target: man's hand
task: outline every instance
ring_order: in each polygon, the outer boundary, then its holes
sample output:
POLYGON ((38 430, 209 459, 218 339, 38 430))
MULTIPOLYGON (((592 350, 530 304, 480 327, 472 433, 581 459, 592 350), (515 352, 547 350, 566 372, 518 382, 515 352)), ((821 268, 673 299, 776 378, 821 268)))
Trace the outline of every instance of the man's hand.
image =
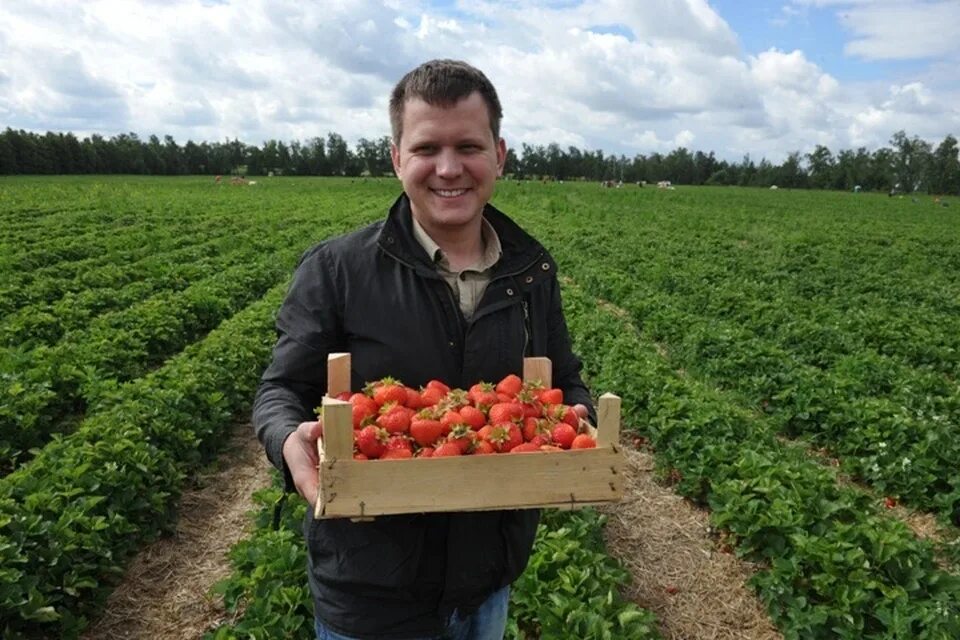
POLYGON ((589 415, 588 409, 585 405, 581 404, 577 404, 572 406, 572 408, 577 415, 581 420, 587 420, 589 415))
POLYGON ((319 492, 318 480, 318 450, 317 441, 322 433, 321 421, 301 422, 297 428, 284 442, 282 452, 286 463, 298 492, 307 500, 313 509, 319 492))

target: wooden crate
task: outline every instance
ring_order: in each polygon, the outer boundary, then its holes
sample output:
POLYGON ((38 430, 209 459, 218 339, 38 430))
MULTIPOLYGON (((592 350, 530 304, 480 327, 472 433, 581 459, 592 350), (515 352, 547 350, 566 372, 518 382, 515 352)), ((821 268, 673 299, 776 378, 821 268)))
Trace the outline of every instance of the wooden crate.
MULTIPOLYGON (((622 497, 624 460, 619 443, 620 397, 607 393, 599 398, 597 429, 583 422, 583 426, 597 439, 597 448, 547 453, 472 455, 455 457, 357 461, 353 459, 352 411, 350 403, 333 399, 338 393, 350 390, 350 354, 331 354, 328 361, 328 396, 324 398, 322 409, 324 437, 318 444, 320 487, 315 513, 318 518, 365 518, 382 515, 428 512, 536 508, 575 508, 618 501, 622 497)), ((527 358, 524 364, 524 379, 551 384, 550 360, 545 358, 527 358)))

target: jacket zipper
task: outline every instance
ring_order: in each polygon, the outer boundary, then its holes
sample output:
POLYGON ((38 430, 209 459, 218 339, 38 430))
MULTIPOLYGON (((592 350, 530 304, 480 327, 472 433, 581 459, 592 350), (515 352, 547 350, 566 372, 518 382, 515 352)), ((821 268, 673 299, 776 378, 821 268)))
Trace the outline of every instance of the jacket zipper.
POLYGON ((524 342, 522 352, 522 354, 525 358, 528 354, 528 351, 530 339, 530 327, 529 306, 526 300, 524 298, 521 302, 523 313, 524 342))

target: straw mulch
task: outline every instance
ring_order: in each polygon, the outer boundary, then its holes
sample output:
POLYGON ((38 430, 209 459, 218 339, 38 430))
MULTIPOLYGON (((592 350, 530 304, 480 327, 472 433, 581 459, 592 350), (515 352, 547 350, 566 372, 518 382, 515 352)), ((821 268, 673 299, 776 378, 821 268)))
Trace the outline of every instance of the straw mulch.
POLYGON ((249 424, 237 424, 232 432, 219 469, 210 470, 197 479, 196 488, 183 492, 175 533, 144 547, 129 567, 122 582, 109 597, 104 615, 82 636, 82 640, 125 640, 139 638, 189 640, 202 637, 204 631, 228 617, 220 600, 209 595, 212 585, 229 574, 228 552, 232 545, 249 535, 250 520, 246 513, 254 508, 251 493, 270 484, 269 466, 249 424))
POLYGON ((609 552, 620 560, 634 577, 625 594, 629 599, 657 615, 661 632, 667 640, 772 640, 783 638, 773 626, 754 592, 744 584, 754 569, 731 553, 722 551, 722 545, 709 532, 708 514, 657 482, 654 472, 653 456, 625 444, 623 448, 626 459, 624 499, 602 510, 608 515, 605 536, 609 552))
MULTIPOLYGON (((626 464, 624 501, 604 509, 609 518, 605 532, 608 548, 634 576, 625 596, 656 613, 666 640, 780 639, 754 595, 744 584, 751 568, 730 554, 719 552, 717 541, 708 534, 707 514, 655 481, 652 456, 625 445, 626 464)), ((220 468, 206 473, 198 481, 198 488, 183 493, 176 533, 143 548, 108 601, 104 615, 82 636, 82 640, 128 640, 138 638, 170 638, 194 640, 228 616, 219 600, 209 595, 210 587, 230 572, 226 555, 231 546, 250 532, 246 512, 252 508, 251 493, 269 484, 268 465, 249 425, 236 425, 220 468)))

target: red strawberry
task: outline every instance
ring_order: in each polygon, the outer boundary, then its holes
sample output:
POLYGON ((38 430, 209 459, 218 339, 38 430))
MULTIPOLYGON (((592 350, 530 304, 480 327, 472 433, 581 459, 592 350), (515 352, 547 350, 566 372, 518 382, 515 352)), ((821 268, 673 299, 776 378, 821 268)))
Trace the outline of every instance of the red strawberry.
POLYGON ((432 457, 434 451, 434 447, 423 447, 415 454, 417 458, 418 457, 427 458, 432 457))
POLYGON ((358 450, 368 458, 373 459, 379 458, 383 454, 386 449, 386 444, 388 436, 386 431, 381 428, 374 425, 369 425, 355 432, 355 443, 358 450))
POLYGON ((425 417, 415 417, 411 422, 409 430, 410 434, 417 443, 422 447, 432 446, 441 436, 445 427, 439 420, 425 417))
POLYGON ((526 442, 518 445, 514 447, 510 450, 510 453, 529 453, 540 452, 540 445, 535 444, 531 442, 526 442))
POLYGON ((465 424, 463 417, 457 410, 449 410, 442 415, 440 421, 444 428, 444 435, 449 433, 456 425, 465 424))
POLYGON ((466 454, 471 453, 477 438, 477 434, 468 426, 464 424, 458 424, 453 427, 447 437, 449 442, 454 442, 460 447, 461 453, 466 454))
POLYGON ((408 398, 406 388, 398 381, 390 377, 386 377, 367 386, 373 399, 378 405, 382 406, 390 402, 394 402, 402 405, 405 404, 408 398))
POLYGON ((485 440, 479 440, 476 444, 474 455, 478 455, 495 454, 496 450, 491 443, 485 440))
POLYGON ((538 437, 544 441, 543 444, 546 444, 552 441, 551 434, 552 430, 548 421, 546 420, 533 417, 527 417, 524 419, 522 431, 525 441, 529 442, 538 437))
POLYGON ((571 449, 581 449, 594 448, 597 446, 594 438, 588 434, 580 434, 575 437, 570 446, 571 449))
POLYGON ((489 407, 497 403, 499 399, 494 389, 494 385, 488 383, 482 382, 472 385, 467 394, 467 399, 475 406, 479 408, 489 407))
POLYGON ((566 423, 560 423, 553 427, 551 434, 553 442, 564 449, 569 449, 577 435, 576 431, 573 427, 566 423))
POLYGON ((408 449, 388 449, 380 458, 381 460, 392 459, 408 459, 413 457, 412 451, 408 449))
POLYGON ((523 409, 521 404, 517 402, 507 402, 505 403, 498 403, 491 406, 488 412, 488 417, 491 424, 497 424, 513 422, 519 422, 523 417, 523 409))
POLYGON ((425 387, 420 394, 420 404, 424 407, 434 406, 440 403, 447 394, 435 387, 425 387))
POLYGON ((537 434, 528 442, 539 447, 539 446, 548 445, 552 444, 549 434, 537 434))
POLYGON ((422 408, 424 407, 421 395, 417 390, 409 387, 404 387, 407 395, 405 406, 415 410, 422 408))
POLYGON ((462 455, 459 445, 453 442, 447 442, 440 445, 434 450, 432 457, 434 458, 453 456, 458 456, 462 455))
POLYGON ((509 451, 523 442, 523 438, 520 429, 516 424, 510 423, 502 423, 504 424, 493 425, 485 438, 493 447, 496 451, 501 453, 509 451))
POLYGON ((562 404, 563 400, 563 393, 561 389, 557 388, 551 388, 549 389, 544 389, 539 392, 539 399, 541 403, 556 405, 562 404))
POLYGON ((426 388, 436 389, 440 391, 444 395, 448 394, 451 390, 451 388, 443 382, 435 379, 431 379, 426 385, 426 388))
POLYGON ((516 398, 521 404, 524 418, 529 417, 541 417, 543 412, 543 405, 536 397, 532 391, 525 389, 518 394, 516 398))
POLYGON ((394 450, 406 450, 412 454, 413 450, 413 446, 409 437, 404 434, 398 433, 390 435, 387 441, 386 446, 387 451, 394 450))
POLYGON ((468 424, 472 429, 476 430, 486 424, 487 420, 482 411, 472 406, 468 405, 460 408, 458 412, 464 423, 468 424))
POLYGON ((447 393, 442 402, 445 408, 449 410, 458 410, 462 407, 470 404, 470 401, 468 397, 468 392, 461 389, 453 389, 447 393))
POLYGON ((347 401, 349 400, 351 395, 349 391, 345 391, 335 395, 335 399, 343 401, 347 401))
POLYGON ((409 430, 411 418, 411 410, 398 404, 388 403, 382 407, 379 417, 376 418, 376 423, 391 433, 402 433, 409 430))
POLYGON ((353 428, 357 429, 361 427, 366 419, 375 416, 378 411, 378 406, 372 398, 361 393, 354 393, 349 400, 352 406, 353 428))
POLYGON ((544 417, 569 424, 576 429, 579 428, 579 417, 571 406, 560 404, 544 404, 544 417))
POLYGON ((515 397, 521 390, 523 386, 523 382, 521 378, 514 374, 509 374, 502 379, 495 387, 495 392, 505 394, 511 397, 515 397))
POLYGON ((369 458, 364 454, 359 452, 355 452, 353 456, 354 461, 355 460, 369 460, 369 458))

